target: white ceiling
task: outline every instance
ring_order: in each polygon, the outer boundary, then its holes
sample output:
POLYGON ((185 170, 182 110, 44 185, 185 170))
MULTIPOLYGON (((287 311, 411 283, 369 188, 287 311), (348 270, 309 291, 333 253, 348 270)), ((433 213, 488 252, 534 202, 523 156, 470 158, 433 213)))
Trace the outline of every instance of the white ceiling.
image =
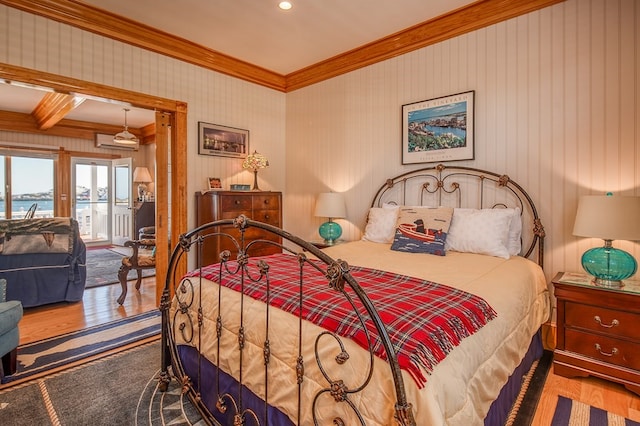
MULTIPOLYGON (((474 2, 467 0, 290 0, 294 7, 286 12, 278 8, 279 0, 140 0, 84 0, 86 4, 120 15, 243 61, 285 75, 377 40, 474 2)), ((88 99, 64 118, 110 124, 124 124, 124 105, 88 99)), ((30 114, 41 98, 42 92, 29 88, 0 84, 0 109, 30 114)), ((129 127, 141 127, 154 121, 153 112, 132 107, 127 117, 129 127)))

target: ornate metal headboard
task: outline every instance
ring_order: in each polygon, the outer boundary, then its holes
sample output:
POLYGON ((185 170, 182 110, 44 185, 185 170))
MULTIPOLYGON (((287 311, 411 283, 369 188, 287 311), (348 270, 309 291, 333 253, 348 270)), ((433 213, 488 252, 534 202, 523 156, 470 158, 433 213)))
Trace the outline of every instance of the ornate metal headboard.
POLYGON ((534 203, 525 190, 508 176, 480 169, 458 166, 447 166, 440 164, 433 167, 411 171, 386 180, 385 184, 378 190, 372 202, 372 207, 380 207, 384 203, 415 206, 442 206, 476 208, 520 208, 523 222, 522 245, 522 257, 531 257, 536 251, 535 260, 542 268, 543 263, 545 231, 534 203))

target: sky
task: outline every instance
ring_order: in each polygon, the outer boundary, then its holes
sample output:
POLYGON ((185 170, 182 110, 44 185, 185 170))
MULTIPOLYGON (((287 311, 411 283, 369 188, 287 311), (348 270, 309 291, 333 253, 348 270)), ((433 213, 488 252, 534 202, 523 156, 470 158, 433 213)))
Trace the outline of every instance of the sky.
MULTIPOLYGON (((44 192, 51 190, 53 186, 53 160, 49 159, 37 158, 12 157, 12 190, 13 194, 22 194, 44 192)), ((77 185, 88 187, 90 186, 91 172, 91 166, 85 165, 80 165, 76 170, 77 185)), ((106 187, 107 181, 107 170, 106 166, 98 167, 98 186, 106 187)), ((0 162, 0 183, 4 184, 4 162, 0 162)))

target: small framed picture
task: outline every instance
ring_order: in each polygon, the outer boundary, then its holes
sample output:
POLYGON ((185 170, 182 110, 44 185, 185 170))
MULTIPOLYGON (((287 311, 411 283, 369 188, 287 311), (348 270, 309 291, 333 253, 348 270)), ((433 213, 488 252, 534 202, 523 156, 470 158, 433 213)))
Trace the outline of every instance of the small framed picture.
POLYGON ((221 179, 216 177, 209 177, 208 180, 208 189, 211 190, 221 190, 222 186, 221 179))
POLYGON ((240 158, 246 158, 249 147, 249 131, 235 128, 217 125, 203 122, 198 122, 198 154, 205 155, 222 156, 240 158))
POLYGON ((425 163, 474 159, 474 90, 463 93, 426 100, 402 106, 402 164, 425 163))

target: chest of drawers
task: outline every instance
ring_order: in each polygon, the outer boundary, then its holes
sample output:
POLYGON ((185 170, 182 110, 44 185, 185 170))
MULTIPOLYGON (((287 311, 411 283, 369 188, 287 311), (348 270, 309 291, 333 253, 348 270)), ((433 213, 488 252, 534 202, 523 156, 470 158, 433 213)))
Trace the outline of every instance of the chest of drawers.
MULTIPOLYGON (((196 193, 196 210, 197 214, 196 221, 198 226, 214 221, 224 219, 233 219, 242 214, 253 220, 263 222, 278 227, 282 227, 282 196, 280 192, 270 192, 264 191, 250 192, 228 191, 211 191, 203 194, 199 192, 196 193)), ((221 237, 213 237, 206 240, 202 251, 202 259, 198 253, 199 264, 205 265, 219 262, 219 254, 224 250, 230 250, 234 255, 237 251, 232 239, 221 237)), ((245 231, 246 242, 258 239, 265 239, 280 243, 281 239, 267 233, 261 229, 251 228, 245 231)), ((266 244, 256 244, 249 254, 253 256, 258 256, 276 253, 281 251, 277 246, 266 244)), ((228 233, 239 239, 240 234, 232 225, 221 228, 222 232, 228 233)))
POLYGON ((558 274, 553 280, 557 305, 557 346, 554 352, 554 373, 567 377, 586 376, 590 375, 620 383, 633 392, 640 395, 640 284, 628 283, 621 289, 608 289, 589 284, 579 284, 561 281, 562 274, 558 274))

